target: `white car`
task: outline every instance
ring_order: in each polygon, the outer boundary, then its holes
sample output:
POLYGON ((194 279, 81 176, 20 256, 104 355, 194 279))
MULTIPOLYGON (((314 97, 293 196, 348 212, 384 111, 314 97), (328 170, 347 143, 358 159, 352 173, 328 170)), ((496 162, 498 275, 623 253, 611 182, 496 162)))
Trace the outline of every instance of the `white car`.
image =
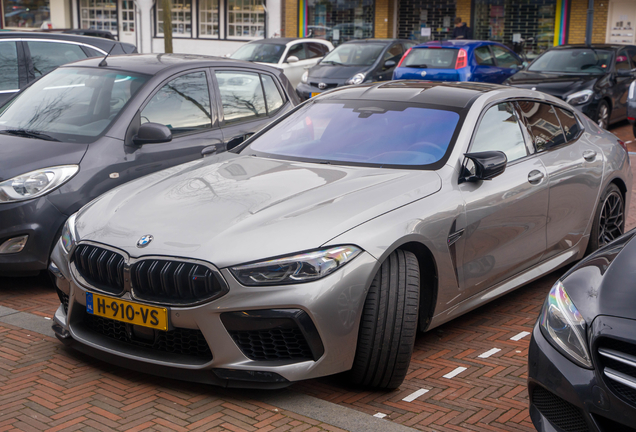
POLYGON ((320 59, 330 51, 334 49, 333 45, 329 41, 318 39, 271 38, 254 41, 244 45, 231 55, 230 58, 250 61, 272 65, 282 69, 294 88, 300 83, 301 77, 305 70, 317 64, 320 59))

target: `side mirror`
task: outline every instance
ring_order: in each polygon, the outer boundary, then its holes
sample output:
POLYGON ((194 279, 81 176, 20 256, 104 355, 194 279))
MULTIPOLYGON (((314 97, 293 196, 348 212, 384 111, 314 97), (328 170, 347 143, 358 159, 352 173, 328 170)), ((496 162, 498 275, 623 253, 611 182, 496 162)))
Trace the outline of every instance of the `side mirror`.
POLYGON ((133 138, 133 144, 139 145, 170 142, 172 139, 172 134, 169 128, 162 124, 149 122, 141 125, 137 133, 133 138))
POLYGON ((468 153, 464 156, 474 164, 474 169, 465 168, 464 173, 460 179, 460 183, 467 182, 475 182, 485 180, 489 180, 501 174, 505 171, 507 160, 505 153, 498 151, 486 151, 488 152, 468 153))
POLYGON ((626 70, 628 69, 620 69, 616 71, 616 75, 619 77, 630 77, 634 76, 635 73, 636 75, 636 69, 626 70))
POLYGON ((393 60, 387 60, 384 64, 384 68, 387 69, 394 67, 396 64, 397 63, 393 60))
POLYGON ((295 63, 299 61, 299 58, 295 56, 289 56, 286 61, 286 62, 290 64, 295 63))

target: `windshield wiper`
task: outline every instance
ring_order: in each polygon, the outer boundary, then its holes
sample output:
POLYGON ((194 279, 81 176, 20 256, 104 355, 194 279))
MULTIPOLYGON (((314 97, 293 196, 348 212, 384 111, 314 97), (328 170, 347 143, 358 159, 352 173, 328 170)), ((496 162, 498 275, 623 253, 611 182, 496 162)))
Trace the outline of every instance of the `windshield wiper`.
POLYGON ((48 141, 54 141, 59 142, 60 140, 53 137, 49 135, 35 131, 31 131, 23 129, 8 129, 0 131, 0 133, 7 134, 24 137, 29 138, 33 138, 40 139, 48 141))

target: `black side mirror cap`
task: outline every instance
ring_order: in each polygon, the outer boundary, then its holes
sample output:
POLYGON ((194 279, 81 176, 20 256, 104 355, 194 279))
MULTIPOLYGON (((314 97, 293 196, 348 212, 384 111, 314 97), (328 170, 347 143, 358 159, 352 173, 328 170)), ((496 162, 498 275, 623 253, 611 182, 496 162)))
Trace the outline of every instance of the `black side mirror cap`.
POLYGON ((507 158, 504 152, 498 151, 486 151, 488 152, 466 153, 465 157, 471 160, 475 166, 475 170, 474 174, 470 173, 461 177, 460 179, 460 183, 467 182, 475 182, 485 180, 490 180, 504 172, 507 164, 507 158))
POLYGON ((145 123, 140 126, 137 133, 133 138, 133 144, 139 145, 170 142, 172 139, 172 134, 169 128, 162 124, 148 122, 150 123, 145 123))

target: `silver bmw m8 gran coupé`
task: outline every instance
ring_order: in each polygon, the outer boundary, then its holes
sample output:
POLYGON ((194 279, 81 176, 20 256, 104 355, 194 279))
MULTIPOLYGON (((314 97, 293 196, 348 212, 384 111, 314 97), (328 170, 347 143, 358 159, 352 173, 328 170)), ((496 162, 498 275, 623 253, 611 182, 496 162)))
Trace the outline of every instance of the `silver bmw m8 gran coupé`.
POLYGON ((70 217, 53 252, 50 268, 54 274, 61 303, 54 320, 54 330, 62 342, 105 361, 157 375, 228 386, 276 388, 295 381, 348 371, 353 383, 387 389, 399 387, 407 373, 417 331, 433 328, 567 264, 622 234, 632 181, 627 149, 617 138, 562 101, 539 92, 487 84, 396 81, 340 88, 301 104, 233 150, 152 174, 107 192, 70 217))

